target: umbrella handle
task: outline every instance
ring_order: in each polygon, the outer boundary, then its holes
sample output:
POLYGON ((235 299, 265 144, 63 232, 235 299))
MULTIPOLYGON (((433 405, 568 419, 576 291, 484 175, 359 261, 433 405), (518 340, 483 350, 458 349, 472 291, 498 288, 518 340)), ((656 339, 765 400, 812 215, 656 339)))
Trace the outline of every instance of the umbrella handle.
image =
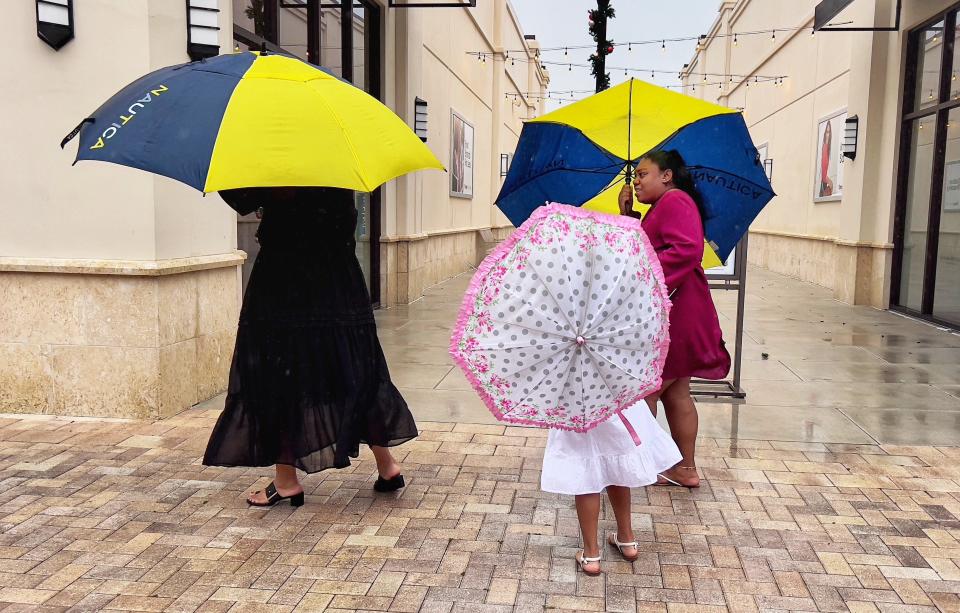
POLYGON ((627 162, 625 169, 625 184, 630 185, 633 180, 633 168, 631 163, 627 162))

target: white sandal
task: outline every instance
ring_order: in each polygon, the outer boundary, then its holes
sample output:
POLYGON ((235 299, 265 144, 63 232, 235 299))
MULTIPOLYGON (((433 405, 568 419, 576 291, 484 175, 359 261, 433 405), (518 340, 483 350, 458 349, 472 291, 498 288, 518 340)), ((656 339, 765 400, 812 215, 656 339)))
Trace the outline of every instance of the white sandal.
POLYGON ((623 558, 629 562, 633 562, 637 560, 639 556, 639 551, 631 557, 626 555, 623 550, 624 548, 629 547, 638 548, 637 541, 620 543, 618 540, 616 533, 612 532, 608 536, 608 543, 616 547, 623 558))
POLYGON ((588 576, 595 577, 601 575, 601 570, 593 571, 589 571, 585 568, 587 564, 598 563, 602 560, 602 555, 600 556, 589 558, 585 557, 583 549, 574 556, 581 570, 588 576))

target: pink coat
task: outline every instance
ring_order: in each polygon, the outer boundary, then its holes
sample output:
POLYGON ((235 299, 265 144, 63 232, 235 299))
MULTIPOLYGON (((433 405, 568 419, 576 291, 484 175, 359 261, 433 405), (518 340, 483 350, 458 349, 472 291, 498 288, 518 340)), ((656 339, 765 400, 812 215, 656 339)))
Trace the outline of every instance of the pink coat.
POLYGON ((663 374, 665 380, 687 377, 722 379, 728 374, 731 362, 723 340, 716 310, 701 263, 704 249, 704 233, 698 207, 691 197, 683 191, 674 189, 664 194, 643 218, 642 225, 648 235, 661 263, 673 306, 670 315, 670 345, 663 374))

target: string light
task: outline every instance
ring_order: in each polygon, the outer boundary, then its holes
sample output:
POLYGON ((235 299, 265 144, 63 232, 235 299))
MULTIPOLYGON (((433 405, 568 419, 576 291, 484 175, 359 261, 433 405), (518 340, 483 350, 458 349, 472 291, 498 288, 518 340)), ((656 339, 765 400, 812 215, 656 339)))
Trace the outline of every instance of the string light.
POLYGON ((667 53, 666 52, 665 40, 662 41, 661 49, 663 53, 667 53))
MULTIPOLYGON (((793 32, 802 30, 810 26, 802 26, 795 28, 780 28, 746 31, 736 32, 728 34, 713 34, 709 38, 733 38, 736 46, 739 41, 739 36, 762 35, 771 34, 774 39, 777 32, 793 32)), ((702 43, 708 35, 700 34, 695 36, 641 40, 628 41, 620 43, 614 43, 614 46, 626 46, 632 51, 632 45, 648 45, 660 42, 663 50, 667 40, 673 42, 698 41, 702 43)), ((569 55, 569 50, 588 49, 595 49, 595 45, 567 45, 564 46, 541 48, 541 52, 559 51, 563 50, 565 55, 569 55)), ((530 49, 517 49, 512 51, 516 53, 528 53, 530 49)), ((843 25, 843 23, 831 24, 834 25, 843 25)))
POLYGON ((772 31, 771 40, 772 42, 776 42, 776 30, 774 30, 772 31))
POLYGON ((733 45, 736 46, 738 45, 738 40, 736 32, 734 35, 733 41, 733 45))

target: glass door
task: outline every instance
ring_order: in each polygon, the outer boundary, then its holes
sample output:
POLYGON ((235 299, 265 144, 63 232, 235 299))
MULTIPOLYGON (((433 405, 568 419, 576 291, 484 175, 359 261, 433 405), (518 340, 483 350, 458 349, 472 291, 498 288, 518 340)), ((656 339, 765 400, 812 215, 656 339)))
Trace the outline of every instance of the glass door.
POLYGON ((908 42, 895 228, 895 242, 891 299, 892 309, 960 328, 960 182, 960 60, 957 56, 957 11, 955 7, 910 33, 908 42))

